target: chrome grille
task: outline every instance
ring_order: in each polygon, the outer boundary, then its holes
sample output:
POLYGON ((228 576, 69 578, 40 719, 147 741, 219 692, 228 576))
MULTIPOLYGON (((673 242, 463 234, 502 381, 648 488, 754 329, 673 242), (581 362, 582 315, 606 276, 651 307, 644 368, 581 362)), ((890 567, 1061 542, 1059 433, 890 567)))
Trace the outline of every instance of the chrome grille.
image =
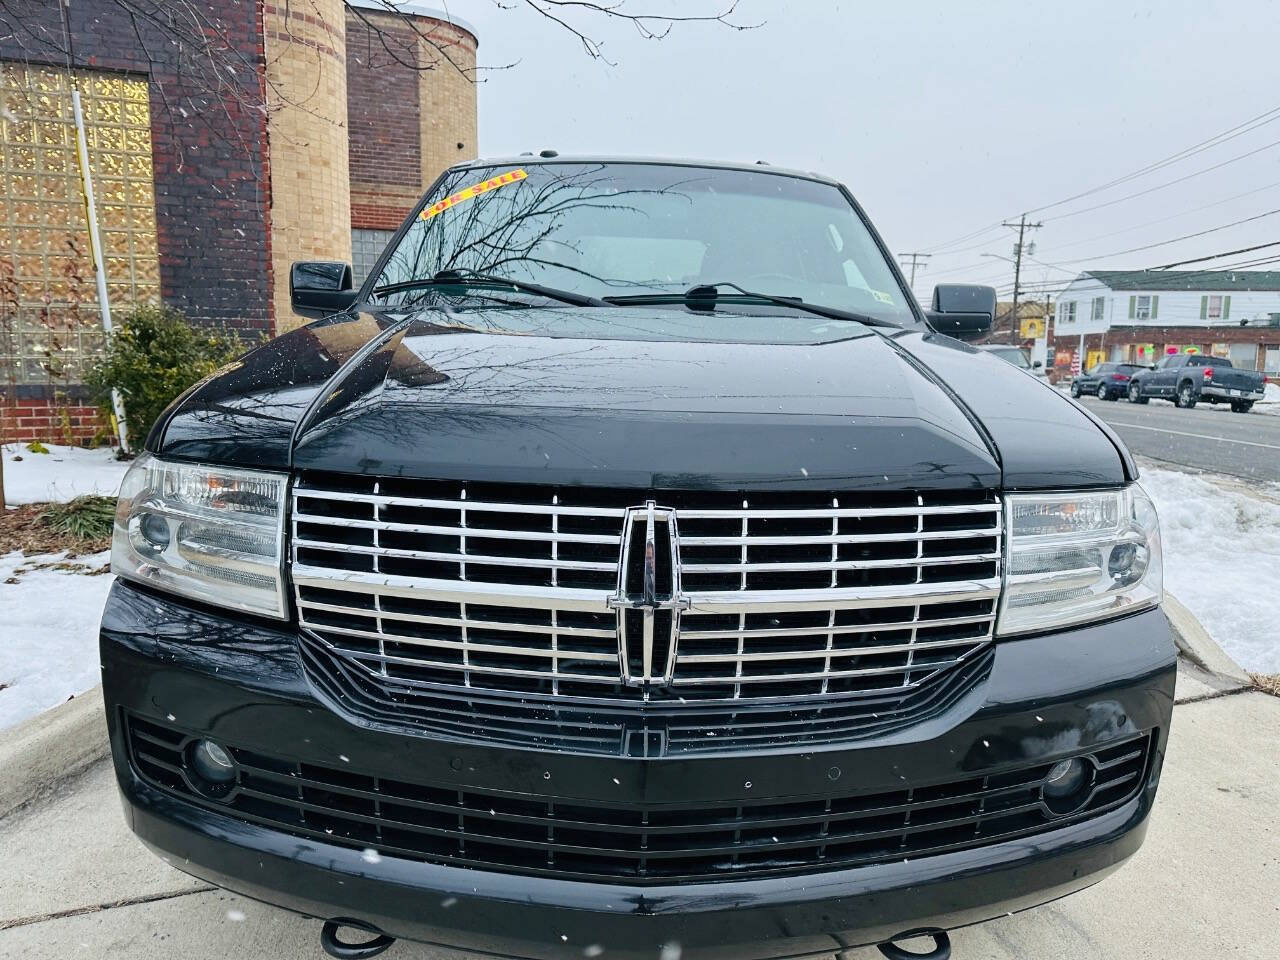
POLYGON ((996 495, 975 493, 736 494, 545 487, 307 475, 294 483, 291 570, 301 624, 318 651, 340 660, 390 691, 447 686, 595 699, 738 700, 888 692, 913 687, 969 657, 990 640, 1000 584, 1001 508, 996 495), (678 549, 684 599, 671 682, 640 688, 623 683, 617 617, 608 600, 619 588, 619 562, 626 509, 653 499, 679 517, 678 549))

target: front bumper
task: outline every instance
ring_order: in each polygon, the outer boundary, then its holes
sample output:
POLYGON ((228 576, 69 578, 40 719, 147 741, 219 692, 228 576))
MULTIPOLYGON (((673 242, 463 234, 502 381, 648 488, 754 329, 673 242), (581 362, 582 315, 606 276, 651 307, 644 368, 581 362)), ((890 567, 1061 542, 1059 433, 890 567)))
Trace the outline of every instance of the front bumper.
POLYGON ((1265 394, 1263 390, 1256 391, 1230 388, 1213 385, 1204 385, 1200 390, 1201 396, 1232 400, 1257 401, 1262 400, 1265 394))
POLYGON ((739 960, 811 955, 884 940, 919 925, 952 928, 1041 903, 1090 885, 1114 869, 1141 845, 1160 772, 1173 702, 1175 655, 1163 613, 1153 610, 1100 626, 999 643, 991 673, 973 694, 917 726, 851 745, 654 759, 534 751, 373 731, 349 722, 316 697, 302 669, 292 631, 208 613, 116 583, 105 610, 101 639, 106 707, 116 770, 130 824, 143 841, 177 867, 248 896, 319 918, 355 918, 396 936, 503 956, 542 958, 580 957, 593 944, 624 960, 656 957, 664 944, 679 943, 684 957, 739 960), (866 792, 977 774, 1003 764, 1051 760, 1142 732, 1155 732, 1147 781, 1130 801, 1101 815, 1028 838, 902 861, 795 875, 647 885, 524 875, 380 856, 246 822, 157 789, 140 778, 130 762, 123 720, 125 711, 269 754, 331 765, 339 756, 376 775, 409 777, 409 770, 468 789, 571 797, 648 806, 830 796, 832 767, 855 773, 866 792))

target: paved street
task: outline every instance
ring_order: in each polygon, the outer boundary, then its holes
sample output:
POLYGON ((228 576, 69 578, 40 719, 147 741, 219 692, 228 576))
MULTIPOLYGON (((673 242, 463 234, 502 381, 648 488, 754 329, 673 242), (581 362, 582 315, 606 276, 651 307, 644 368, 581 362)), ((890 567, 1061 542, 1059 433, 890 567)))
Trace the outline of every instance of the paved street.
POLYGON ((1234 475, 1246 479, 1280 483, 1280 417, 1256 412, 1235 415, 1225 406, 1216 409, 1204 403, 1191 410, 1178 409, 1169 402, 1154 400, 1145 405, 1130 404, 1124 400, 1108 402, 1087 396, 1080 402, 1115 429, 1135 455, 1194 469, 1234 475))

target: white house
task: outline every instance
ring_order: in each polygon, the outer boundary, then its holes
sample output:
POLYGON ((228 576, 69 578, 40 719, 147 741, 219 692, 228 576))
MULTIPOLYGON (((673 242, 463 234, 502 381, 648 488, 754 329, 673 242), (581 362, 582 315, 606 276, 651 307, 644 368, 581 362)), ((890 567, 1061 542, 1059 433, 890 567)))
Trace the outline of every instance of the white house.
POLYGON ((1200 352, 1228 358, 1237 366, 1280 374, 1280 271, 1181 271, 1159 270, 1124 271, 1098 270, 1080 274, 1059 296, 1054 314, 1053 345, 1055 371, 1064 373, 1083 346, 1085 368, 1103 360, 1153 363, 1167 353, 1200 352))

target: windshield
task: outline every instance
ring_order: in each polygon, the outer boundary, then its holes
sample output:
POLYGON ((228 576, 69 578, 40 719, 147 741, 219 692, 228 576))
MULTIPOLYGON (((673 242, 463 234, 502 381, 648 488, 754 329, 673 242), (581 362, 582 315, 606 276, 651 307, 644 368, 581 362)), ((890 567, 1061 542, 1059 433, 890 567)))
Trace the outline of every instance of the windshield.
MULTIPOLYGON (((833 185, 775 173, 637 163, 529 164, 525 167, 497 166, 453 170, 431 193, 383 267, 367 288, 366 299, 401 306, 445 297, 447 289, 409 285, 444 271, 484 273, 589 296, 679 295, 699 284, 734 282, 750 290, 847 310, 900 324, 914 321, 907 301, 874 239, 842 192, 833 185)), ((488 295, 513 303, 528 298, 506 290, 488 295)))
POLYGON ((995 349, 990 351, 997 356, 1006 361, 1017 366, 1025 368, 1029 367, 1029 362, 1025 354, 1020 348, 1013 347, 995 349))

